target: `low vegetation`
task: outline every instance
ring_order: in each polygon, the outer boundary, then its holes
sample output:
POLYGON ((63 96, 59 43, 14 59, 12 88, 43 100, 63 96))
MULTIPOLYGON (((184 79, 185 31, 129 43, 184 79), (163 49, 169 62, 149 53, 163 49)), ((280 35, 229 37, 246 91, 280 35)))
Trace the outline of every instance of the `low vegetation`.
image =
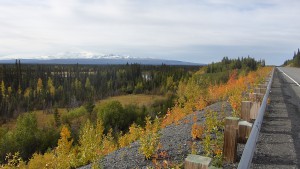
POLYGON ((140 138, 140 152, 144 155, 146 159, 150 159, 155 153, 157 149, 159 142, 160 133, 159 135, 160 126, 160 123, 158 118, 154 118, 156 119, 153 121, 150 120, 150 116, 146 118, 146 123, 145 128, 142 132, 140 138))
MULTIPOLYGON (((233 116, 238 116, 240 112, 240 104, 246 92, 251 92, 253 87, 262 82, 271 69, 270 67, 264 67, 264 61, 257 61, 248 57, 249 58, 233 59, 224 58, 221 63, 215 63, 202 68, 190 77, 181 76, 181 80, 171 76, 167 77, 164 85, 159 88, 165 92, 165 99, 160 97, 149 106, 144 99, 139 98, 137 103, 133 104, 128 104, 130 96, 118 100, 113 97, 106 101, 102 101, 94 105, 94 101, 87 101, 76 108, 69 108, 65 112, 60 109, 53 108, 49 111, 52 116, 52 122, 40 128, 37 122, 37 114, 33 113, 25 113, 19 116, 15 128, 10 130, 4 128, 0 128, 0 148, 3 161, 3 168, 12 165, 16 167, 39 168, 73 168, 91 163, 96 167, 100 158, 114 151, 119 148, 127 146, 136 140, 140 140, 140 153, 144 155, 146 159, 151 159, 155 161, 155 155, 160 146, 159 139, 159 130, 164 127, 173 123, 177 124, 182 118, 196 110, 200 110, 213 103, 224 100, 229 102, 233 109, 233 116), (8 154, 11 151, 14 155, 8 154), (8 144, 9 142, 9 146, 1 146, 8 144), (32 148, 37 146, 37 150, 32 148)), ((212 111, 208 111, 205 115, 205 124, 193 124, 191 135, 192 138, 201 140, 204 148, 204 154, 214 159, 214 166, 222 166, 223 127, 224 129, 223 121, 224 115, 212 111)), ((155 85, 155 81, 150 83, 155 85)), ((151 96, 151 100, 156 97, 151 96)), ((168 161, 163 164, 168 165, 168 161)))

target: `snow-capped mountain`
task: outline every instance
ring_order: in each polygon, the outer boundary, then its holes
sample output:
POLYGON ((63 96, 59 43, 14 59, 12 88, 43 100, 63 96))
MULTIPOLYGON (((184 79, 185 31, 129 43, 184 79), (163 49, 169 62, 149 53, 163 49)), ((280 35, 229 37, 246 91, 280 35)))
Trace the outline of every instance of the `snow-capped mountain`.
POLYGON ((0 63, 15 63, 16 58, 17 59, 21 59, 21 63, 28 64, 84 64, 91 64, 95 65, 96 64, 100 65, 115 64, 131 64, 135 63, 149 65, 159 65, 163 64, 170 65, 204 65, 202 64, 173 60, 169 60, 150 58, 146 58, 132 57, 127 55, 107 54, 97 54, 89 52, 63 52, 65 53, 60 53, 53 55, 47 55, 31 57, 19 58, 21 57, 8 57, 4 58, 4 57, 0 58, 0 63))
POLYGON ((109 54, 96 54, 91 52, 87 52, 83 51, 85 52, 68 52, 60 53, 53 55, 41 56, 38 58, 34 58, 37 59, 50 59, 48 60, 55 59, 127 59, 134 58, 136 57, 131 57, 127 55, 123 55, 109 54))

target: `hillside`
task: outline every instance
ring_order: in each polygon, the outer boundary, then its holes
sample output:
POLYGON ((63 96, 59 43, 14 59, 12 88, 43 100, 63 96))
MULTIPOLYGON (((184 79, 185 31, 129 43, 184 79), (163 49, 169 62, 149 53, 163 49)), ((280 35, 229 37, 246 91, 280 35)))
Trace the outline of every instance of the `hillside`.
MULTIPOLYGON (((11 159, 22 157, 18 164, 26 166, 30 168, 47 166, 51 168, 76 168, 90 163, 93 167, 103 156, 103 167, 111 164, 120 167, 125 165, 122 161, 129 165, 145 166, 150 165, 180 165, 188 153, 204 154, 214 159, 214 166, 222 166, 222 156, 224 121, 225 115, 239 116, 242 100, 246 92, 251 92, 258 83, 264 80, 271 68, 264 66, 263 62, 249 58, 233 59, 224 58, 221 62, 212 64, 207 67, 202 67, 198 72, 194 73, 180 67, 175 67, 180 71, 172 71, 173 75, 167 75, 165 71, 170 71, 172 67, 161 66, 164 82, 155 79, 143 79, 143 76, 139 76, 134 89, 135 93, 142 92, 145 84, 152 88, 154 92, 163 92, 171 98, 164 103, 155 103, 153 108, 140 107, 136 105, 122 105, 119 101, 111 100, 99 107, 95 105, 95 97, 88 97, 82 100, 86 103, 79 107, 69 109, 66 114, 60 114, 55 108, 47 112, 54 115, 55 123, 42 129, 38 128, 36 116, 32 113, 24 113, 18 117, 16 128, 10 131, 4 130, 0 139, 3 157, 5 152, 17 153, 9 156, 2 166, 9 166, 11 159), (32 142, 40 148, 32 149, 32 142), (11 147, 2 146, 9 143, 11 147), (37 153, 40 149, 45 152, 37 153), (181 75, 175 72, 182 72, 181 75), (40 143, 48 143, 46 145, 40 143)), ((94 91, 98 85, 104 83, 93 78, 88 79, 85 75, 96 76, 92 73, 84 73, 82 84, 76 78, 76 64, 69 77, 75 82, 65 81, 65 87, 74 86, 74 94, 78 94, 79 99, 87 94, 81 86, 94 91)), ((44 87, 42 81, 37 78, 37 83, 33 87, 33 93, 31 100, 49 97, 59 101, 60 97, 51 97, 51 92, 59 83, 48 82, 44 87), (35 98, 35 93, 41 94, 35 98), (49 95, 42 95, 41 91, 49 95)), ((127 69, 130 76, 130 69, 121 67, 122 71, 112 78, 120 79, 117 84, 124 91, 128 90, 125 85, 120 85, 120 82, 127 83, 123 79, 127 69)), ((151 69, 157 71, 157 67, 140 67, 145 69, 148 74, 151 69)), ((112 90, 119 89, 109 83, 114 81, 110 80, 108 84, 112 90)), ((81 70, 88 70, 92 72, 90 68, 95 67, 81 67, 81 70)), ((58 73, 59 77, 65 78, 62 73, 58 73)), ((59 96, 63 93, 58 92, 53 95, 59 96)), ((101 77, 100 71, 95 71, 101 77)), ((71 99, 72 106, 75 100, 71 99)), ((107 66, 104 70, 110 70, 107 66)), ((144 90, 146 94, 150 90, 144 90)), ((102 89, 99 93, 106 91, 102 89)), ((53 102, 49 102, 50 106, 53 102)), ((110 168, 115 166, 108 166, 110 168)))
MULTIPOLYGON (((181 166, 188 154, 192 154, 192 145, 194 142, 197 146, 193 147, 197 150, 197 154, 204 154, 203 148, 201 144, 202 141, 197 140, 193 140, 191 135, 191 131, 195 116, 197 117, 196 124, 203 124, 205 119, 204 114, 209 111, 213 111, 219 113, 219 114, 224 112, 228 117, 232 111, 231 105, 227 102, 219 102, 205 108, 205 109, 201 111, 197 111, 192 114, 188 115, 176 124, 172 124, 168 126, 160 131, 161 135, 160 142, 162 144, 162 148, 158 151, 165 153, 165 156, 160 156, 157 160, 157 166, 162 165, 164 160, 166 160, 169 167, 176 166, 181 166)), ((139 152, 140 143, 137 141, 132 143, 128 146, 120 149, 106 156, 99 162, 101 167, 109 169, 110 168, 136 168, 155 167, 151 160, 145 160, 144 156, 139 152)), ((87 169, 92 168, 91 164, 78 169, 87 169)))

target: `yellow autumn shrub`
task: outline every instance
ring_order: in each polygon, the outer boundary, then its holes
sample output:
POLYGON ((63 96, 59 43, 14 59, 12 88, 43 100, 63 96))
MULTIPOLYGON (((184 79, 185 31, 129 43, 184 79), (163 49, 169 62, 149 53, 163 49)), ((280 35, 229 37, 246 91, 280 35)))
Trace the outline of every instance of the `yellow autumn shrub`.
POLYGON ((206 156, 213 158, 213 165, 218 167, 222 166, 222 159, 223 157, 222 152, 224 140, 224 133, 223 135, 224 124, 225 114, 212 111, 207 111, 205 114, 205 123, 204 121, 205 128, 204 132, 205 136, 202 143, 204 148, 204 152, 206 156), (211 136, 214 135, 213 137, 211 136))
POLYGON ((28 169, 39 169, 54 168, 53 160, 54 158, 54 154, 50 152, 51 153, 46 153, 43 155, 44 154, 34 153, 32 157, 28 163, 27 166, 28 164, 28 169))
POLYGON ((152 155, 154 155, 157 149, 159 142, 160 136, 159 132, 160 126, 160 122, 158 118, 154 118, 156 119, 153 121, 150 120, 150 117, 146 117, 146 124, 145 129, 142 133, 140 140, 140 146, 139 151, 144 155, 146 159, 150 159, 152 155))
POLYGON ((106 136, 104 136, 102 143, 101 149, 100 149, 98 153, 105 155, 106 155, 118 149, 118 145, 116 144, 112 135, 112 129, 110 129, 106 136))
POLYGON ((58 141, 58 145, 54 151, 55 156, 54 157, 53 164, 54 162, 54 168, 60 169, 64 169, 71 168, 72 154, 70 153, 73 141, 71 138, 71 134, 67 127, 65 126, 63 126, 61 130, 60 137, 60 138, 58 141))
POLYGON ((129 132, 120 137, 118 141, 119 145, 119 147, 125 147, 129 145, 131 143, 139 139, 143 130, 142 128, 138 126, 134 123, 129 127, 129 132))
POLYGON ((82 165, 87 164, 94 161, 100 157, 103 155, 98 153, 102 143, 103 138, 103 134, 104 128, 101 121, 99 119, 95 128, 92 123, 88 120, 85 124, 80 133, 79 140, 79 145, 78 149, 79 153, 79 164, 82 165))
POLYGON ((13 154, 12 153, 8 153, 5 158, 5 159, 7 162, 7 164, 0 166, 1 168, 6 169, 26 169, 26 164, 20 156, 20 154, 21 153, 17 152, 13 154))

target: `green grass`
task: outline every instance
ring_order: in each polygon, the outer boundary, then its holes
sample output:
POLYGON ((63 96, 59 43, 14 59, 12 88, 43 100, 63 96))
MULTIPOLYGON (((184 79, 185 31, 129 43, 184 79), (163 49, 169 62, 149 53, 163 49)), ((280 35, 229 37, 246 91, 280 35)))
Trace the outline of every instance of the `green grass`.
POLYGON ((156 100, 160 100, 167 99, 163 96, 157 95, 152 95, 138 94, 136 95, 126 95, 110 97, 106 99, 102 100, 96 102, 96 106, 101 105, 107 102, 112 101, 119 101, 123 106, 127 105, 132 104, 139 106, 143 106, 150 107, 156 100))
MULTIPOLYGON (((126 95, 110 97, 102 100, 96 101, 95 105, 96 107, 100 106, 105 103, 111 101, 119 101, 123 106, 127 105, 132 104, 139 106, 144 106, 149 107, 157 100, 162 100, 166 99, 166 97, 158 95, 152 95, 138 94, 136 95, 126 95)), ((46 111, 40 110, 35 110, 37 111, 33 111, 36 115, 39 129, 40 128, 42 128, 54 123, 54 117, 53 113, 47 113, 46 111)), ((11 129, 15 128, 16 120, 17 119, 11 119, 10 121, 2 125, 2 126, 11 130, 11 129)), ((60 115, 64 114, 68 112, 66 108, 59 108, 58 111, 60 115)))

